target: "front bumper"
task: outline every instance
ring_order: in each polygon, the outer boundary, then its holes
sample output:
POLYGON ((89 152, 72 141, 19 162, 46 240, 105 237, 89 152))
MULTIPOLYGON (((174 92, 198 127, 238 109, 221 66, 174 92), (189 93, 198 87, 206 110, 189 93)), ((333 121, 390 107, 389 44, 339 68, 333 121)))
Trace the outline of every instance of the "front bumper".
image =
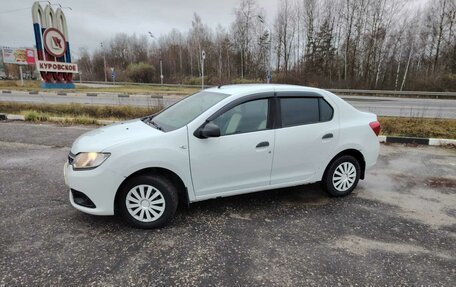
POLYGON ((65 162, 64 169, 64 176, 66 185, 70 187, 69 196, 70 202, 72 206, 81 211, 89 214, 98 215, 114 215, 114 203, 117 190, 124 179, 124 177, 102 166, 91 170, 82 170, 74 171, 72 166, 65 162), (88 197, 92 201, 95 206, 94 208, 84 206, 76 203, 71 189, 82 193, 88 197))

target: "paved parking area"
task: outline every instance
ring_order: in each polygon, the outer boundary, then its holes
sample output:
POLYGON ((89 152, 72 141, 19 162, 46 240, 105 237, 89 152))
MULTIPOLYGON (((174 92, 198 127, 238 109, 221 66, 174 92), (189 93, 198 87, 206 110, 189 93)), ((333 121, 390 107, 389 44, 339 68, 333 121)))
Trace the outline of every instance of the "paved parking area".
POLYGON ((351 196, 338 199, 329 197, 315 185, 295 187, 196 203, 188 209, 181 207, 171 226, 158 230, 140 230, 129 228, 114 217, 95 217, 78 212, 70 206, 63 178, 62 166, 69 150, 68 146, 87 127, 63 127, 17 123, 0 123, 0 286, 84 285, 123 286, 130 285, 179 286, 316 286, 417 285, 454 286, 456 279, 456 149, 430 147, 408 147, 400 145, 382 145, 380 160, 351 196))

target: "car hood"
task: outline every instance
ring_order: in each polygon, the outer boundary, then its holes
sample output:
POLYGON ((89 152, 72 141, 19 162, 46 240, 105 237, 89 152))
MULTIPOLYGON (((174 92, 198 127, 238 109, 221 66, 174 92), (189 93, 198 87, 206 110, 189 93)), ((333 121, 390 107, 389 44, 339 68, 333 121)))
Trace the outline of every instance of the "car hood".
POLYGON ((80 152, 100 152, 104 151, 110 147, 126 141, 136 140, 158 135, 164 133, 138 119, 134 120, 122 122, 110 125, 87 132, 76 139, 72 146, 71 151, 74 155, 80 152))

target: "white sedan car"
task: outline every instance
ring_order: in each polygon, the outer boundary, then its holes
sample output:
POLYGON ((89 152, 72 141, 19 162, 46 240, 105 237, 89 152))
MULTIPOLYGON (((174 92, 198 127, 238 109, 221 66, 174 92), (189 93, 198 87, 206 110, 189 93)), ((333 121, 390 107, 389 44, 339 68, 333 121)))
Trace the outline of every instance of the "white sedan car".
POLYGON ((300 86, 259 84, 222 86, 204 90, 186 98, 155 115, 139 119, 118 123, 91 131, 79 137, 74 143, 64 168, 65 180, 70 189, 69 197, 72 205, 78 210, 95 215, 109 215, 120 214, 128 223, 141 228, 155 228, 165 225, 173 217, 179 201, 187 203, 259 191, 319 182, 330 195, 343 196, 352 192, 360 179, 364 179, 365 170, 376 163, 379 152, 379 142, 377 138, 381 128, 376 115, 359 111, 337 96, 325 90, 300 86))

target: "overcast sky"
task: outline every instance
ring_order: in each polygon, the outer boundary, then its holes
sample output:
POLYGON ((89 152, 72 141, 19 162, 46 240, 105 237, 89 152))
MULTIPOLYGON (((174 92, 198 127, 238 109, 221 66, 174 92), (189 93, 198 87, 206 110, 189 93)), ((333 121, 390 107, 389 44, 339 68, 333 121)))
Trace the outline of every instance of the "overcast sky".
MULTIPOLYGON (((132 0, 128 1, 112 0, 58 0, 60 1, 49 1, 54 4, 59 3, 63 6, 70 6, 72 10, 64 9, 68 24, 70 44, 76 57, 80 47, 86 47, 91 50, 99 46, 100 42, 108 39, 120 31, 129 34, 146 35, 149 30, 156 36, 169 32, 173 27, 181 31, 186 31, 190 28, 194 12, 200 15, 204 23, 212 27, 220 24, 227 28, 234 18, 234 9, 238 4, 240 0, 132 0)), ((34 46, 34 39, 31 12, 33 0, 0 0, 0 46, 23 47, 30 47, 34 46)), ((257 0, 259 6, 264 8, 267 16, 272 18, 275 14, 279 0, 257 0)), ((41 3, 43 7, 47 3, 41 3)))

